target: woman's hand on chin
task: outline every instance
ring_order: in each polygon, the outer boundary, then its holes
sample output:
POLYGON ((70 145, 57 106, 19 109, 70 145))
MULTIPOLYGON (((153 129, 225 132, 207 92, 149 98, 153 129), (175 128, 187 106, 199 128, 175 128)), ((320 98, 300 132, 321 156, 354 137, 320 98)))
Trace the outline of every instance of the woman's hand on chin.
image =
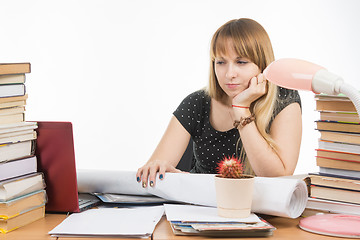
POLYGON ((245 107, 250 107, 250 104, 265 94, 266 94, 267 90, 267 81, 262 73, 261 73, 256 76, 253 77, 249 82, 249 87, 234 97, 232 103, 234 105, 245 107))

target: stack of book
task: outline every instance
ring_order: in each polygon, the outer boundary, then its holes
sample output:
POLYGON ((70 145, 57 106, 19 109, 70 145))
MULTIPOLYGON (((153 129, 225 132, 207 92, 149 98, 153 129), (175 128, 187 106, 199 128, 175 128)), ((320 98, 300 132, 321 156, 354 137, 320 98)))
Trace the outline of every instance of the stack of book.
POLYGON ((316 123, 316 128, 320 134, 319 144, 316 150, 316 162, 320 169, 318 173, 310 173, 310 196, 307 207, 307 210, 319 211, 360 215, 360 120, 355 108, 350 99, 343 95, 333 96, 319 94, 315 95, 316 105, 316 110, 319 112, 320 118, 316 123))
POLYGON ((35 155, 36 137, 37 122, 25 122, 25 108, 27 96, 25 85, 25 74, 30 72, 30 63, 13 63, 11 64, 0 64, 0 232, 5 233, 13 230, 30 223, 43 217, 45 212, 46 194, 43 174, 37 171, 37 159, 35 155))

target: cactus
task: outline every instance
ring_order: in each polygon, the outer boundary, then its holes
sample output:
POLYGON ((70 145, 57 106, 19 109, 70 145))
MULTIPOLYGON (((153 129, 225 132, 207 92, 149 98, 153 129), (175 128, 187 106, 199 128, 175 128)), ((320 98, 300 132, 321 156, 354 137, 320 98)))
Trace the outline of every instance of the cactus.
POLYGON ((239 159, 238 159, 235 157, 224 157, 223 160, 218 163, 218 167, 216 169, 219 174, 219 177, 228 178, 242 178, 243 174, 243 166, 239 159))

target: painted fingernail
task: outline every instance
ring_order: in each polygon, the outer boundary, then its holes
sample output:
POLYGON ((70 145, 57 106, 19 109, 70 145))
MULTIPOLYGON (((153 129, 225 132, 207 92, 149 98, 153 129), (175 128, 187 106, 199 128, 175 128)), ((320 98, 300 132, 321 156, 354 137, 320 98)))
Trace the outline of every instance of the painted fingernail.
POLYGON ((153 187, 154 185, 153 181, 150 181, 150 186, 153 187))
POLYGON ((137 177, 137 182, 140 182, 140 177, 137 177))
POLYGON ((146 188, 146 182, 143 182, 142 185, 143 188, 146 188))
POLYGON ((159 179, 163 180, 161 179, 163 179, 163 174, 160 174, 159 179))

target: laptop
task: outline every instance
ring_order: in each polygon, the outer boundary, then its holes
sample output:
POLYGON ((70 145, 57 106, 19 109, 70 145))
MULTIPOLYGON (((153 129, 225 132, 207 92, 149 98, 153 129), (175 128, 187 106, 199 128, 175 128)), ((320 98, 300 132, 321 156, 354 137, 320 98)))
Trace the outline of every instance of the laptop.
POLYGON ((37 156, 38 162, 38 172, 43 172, 46 185, 46 190, 48 197, 48 201, 45 208, 46 212, 79 212, 97 205, 102 201, 96 197, 90 194, 78 194, 77 182, 73 133, 72 122, 52 122, 38 121, 38 128, 36 129, 37 137, 35 155, 37 156))

